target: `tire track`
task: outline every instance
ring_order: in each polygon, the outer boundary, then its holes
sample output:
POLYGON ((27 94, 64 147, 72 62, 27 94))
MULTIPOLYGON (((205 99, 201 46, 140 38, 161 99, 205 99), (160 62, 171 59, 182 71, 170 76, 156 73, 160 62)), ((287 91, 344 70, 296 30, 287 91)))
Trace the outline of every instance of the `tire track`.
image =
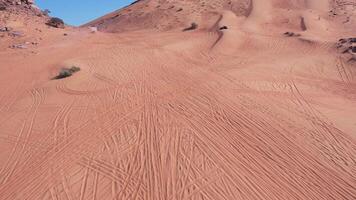
POLYGON ((10 177, 11 177, 19 163, 22 156, 25 150, 29 143, 30 138, 34 123, 34 122, 36 118, 39 106, 43 103, 45 97, 44 96, 44 90, 42 90, 34 89, 34 90, 30 92, 33 102, 27 114, 28 118, 26 118, 19 132, 16 143, 13 148, 9 157, 5 165, 2 169, 0 173, 1 177, 3 177, 2 184, 5 184, 10 177), (21 145, 20 141, 23 140, 22 145, 21 145))

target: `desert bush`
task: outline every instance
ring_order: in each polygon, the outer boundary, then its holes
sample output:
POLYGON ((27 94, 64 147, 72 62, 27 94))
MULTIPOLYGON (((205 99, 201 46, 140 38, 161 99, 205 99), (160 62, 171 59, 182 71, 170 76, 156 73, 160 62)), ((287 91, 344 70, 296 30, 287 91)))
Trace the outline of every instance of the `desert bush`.
POLYGON ((42 11, 42 14, 46 16, 47 16, 52 12, 48 9, 46 9, 42 11))
POLYGON ((75 66, 72 66, 69 70, 73 73, 80 71, 80 68, 75 66))
POLYGON ((50 18, 48 22, 46 24, 49 26, 57 28, 64 28, 64 21, 62 19, 55 17, 51 17, 53 18, 50 18))
POLYGON ((183 29, 183 31, 188 31, 197 29, 198 25, 198 23, 197 25, 194 21, 192 24, 191 22, 191 26, 187 28, 183 29))
POLYGON ((54 80, 66 78, 71 76, 75 73, 81 70, 79 69, 81 68, 74 66, 70 67, 72 68, 63 68, 59 71, 58 75, 53 78, 52 79, 54 80))

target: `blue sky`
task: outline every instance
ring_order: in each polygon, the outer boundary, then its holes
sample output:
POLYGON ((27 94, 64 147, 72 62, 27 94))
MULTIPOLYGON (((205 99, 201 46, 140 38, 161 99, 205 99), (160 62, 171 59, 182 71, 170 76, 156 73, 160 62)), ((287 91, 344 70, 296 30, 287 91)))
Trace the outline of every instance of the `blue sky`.
POLYGON ((36 4, 42 9, 49 9, 51 12, 51 16, 62 18, 67 24, 74 25, 78 26, 104 15, 108 13, 116 10, 132 3, 135 0, 35 0, 36 4))

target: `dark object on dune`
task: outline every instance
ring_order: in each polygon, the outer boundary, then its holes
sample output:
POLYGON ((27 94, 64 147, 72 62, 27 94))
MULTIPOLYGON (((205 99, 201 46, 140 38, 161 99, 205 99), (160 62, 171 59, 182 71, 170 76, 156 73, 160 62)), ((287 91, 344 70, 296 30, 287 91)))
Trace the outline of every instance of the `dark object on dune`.
POLYGON ((79 69, 81 68, 74 66, 70 68, 62 68, 59 73, 58 75, 51 79, 54 80, 63 79, 71 76, 75 73, 81 70, 79 69))
POLYGON ((198 23, 197 25, 194 21, 192 24, 191 22, 191 26, 187 28, 183 29, 183 31, 189 31, 197 29, 198 25, 198 23))
POLYGON ((339 43, 343 44, 346 43, 356 43, 356 38, 341 38, 343 39, 339 39, 339 43))
POLYGON ((356 38, 349 38, 349 41, 352 43, 356 43, 356 38))
POLYGON ((7 32, 11 30, 7 27, 0 27, 0 32, 7 32))
POLYGON ((184 8, 180 8, 175 12, 181 12, 183 9, 184 8))
POLYGON ((49 26, 57 28, 63 28, 65 27, 64 22, 63 20, 59 18, 54 17, 50 19, 46 24, 49 26))
POLYGON ((349 51, 352 50, 352 47, 349 47, 345 49, 342 51, 343 54, 351 52, 349 51))
POLYGON ((356 53, 356 46, 353 46, 351 49, 352 53, 356 53))
POLYGON ((347 42, 347 39, 341 38, 343 39, 339 39, 339 43, 341 43, 342 44, 347 42))
POLYGON ((2 3, 0 3, 0 11, 5 11, 6 10, 6 6, 2 3))
POLYGON ((302 36, 300 34, 292 32, 285 32, 284 35, 288 37, 297 37, 302 36))
POLYGON ((28 48, 26 44, 15 44, 13 45, 12 45, 8 48, 15 49, 27 49, 28 48))
POLYGON ((301 22, 300 23, 301 29, 302 31, 306 31, 307 30, 307 26, 306 26, 304 17, 301 17, 301 22))
POLYGON ((227 26, 223 26, 218 29, 220 30, 225 30, 229 28, 227 26))

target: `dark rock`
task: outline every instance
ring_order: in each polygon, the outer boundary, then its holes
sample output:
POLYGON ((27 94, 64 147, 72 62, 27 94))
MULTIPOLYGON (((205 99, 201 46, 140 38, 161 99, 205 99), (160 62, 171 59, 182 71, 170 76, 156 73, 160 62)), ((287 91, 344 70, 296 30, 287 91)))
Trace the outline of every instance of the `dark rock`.
POLYGON ((229 28, 227 26, 223 26, 218 29, 220 30, 225 30, 229 28))
POLYGON ((49 26, 57 28, 63 28, 65 27, 64 22, 62 19, 54 17, 52 17, 46 24, 49 26))
POLYGON ((297 37, 302 36, 300 34, 292 32, 285 32, 284 35, 288 37, 297 37))
POLYGON ((339 43, 341 43, 342 44, 347 42, 348 40, 343 38, 341 39, 339 39, 339 43))
POLYGON ((5 11, 7 8, 5 4, 0 2, 0 11, 5 11))
POLYGON ((353 46, 351 49, 352 53, 356 53, 356 46, 353 46))
POLYGON ((356 38, 349 38, 349 40, 348 38, 349 42, 354 43, 356 43, 356 38))

